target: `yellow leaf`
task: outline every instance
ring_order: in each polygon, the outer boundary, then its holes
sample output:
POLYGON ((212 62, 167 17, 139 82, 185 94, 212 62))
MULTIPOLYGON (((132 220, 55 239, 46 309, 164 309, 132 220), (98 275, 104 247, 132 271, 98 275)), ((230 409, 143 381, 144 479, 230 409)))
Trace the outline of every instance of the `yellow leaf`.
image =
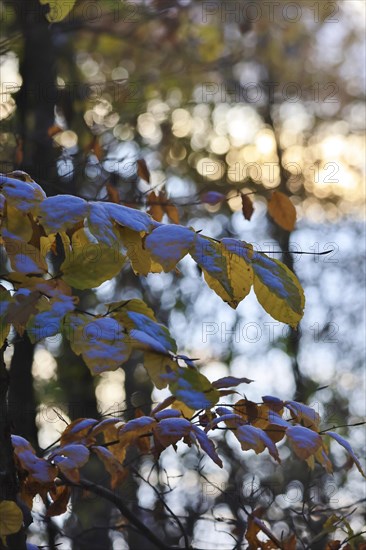
POLYGON ((176 397, 178 401, 181 401, 190 408, 196 410, 209 408, 216 404, 220 398, 220 394, 218 390, 212 386, 211 382, 195 368, 185 368, 179 367, 163 376, 168 382, 171 393, 176 397))
POLYGON ((21 238, 23 241, 28 242, 31 238, 33 230, 31 222, 28 215, 20 211, 14 206, 8 204, 7 207, 6 222, 6 226, 9 232, 21 238))
POLYGON ((195 248, 191 253, 192 256, 200 266, 202 268, 206 282, 220 297, 232 307, 236 308, 241 301, 247 296, 250 291, 253 281, 253 271, 247 256, 247 251, 241 242, 233 239, 223 239, 221 243, 197 235, 196 239, 195 248))
POLYGON ((158 390, 167 387, 167 381, 160 376, 167 373, 167 367, 172 370, 176 369, 176 363, 167 356, 160 354, 146 351, 144 354, 144 366, 149 376, 158 390))
POLYGON ((193 230, 183 226, 177 225, 161 225, 147 235, 144 245, 151 255, 152 259, 163 266, 165 272, 171 271, 176 265, 189 251, 195 239, 195 234, 193 230))
POLYGON ((268 213, 277 224, 284 229, 291 232, 294 228, 296 221, 296 211, 295 207, 289 198, 283 193, 278 191, 274 191, 270 200, 268 204, 268 213))
POLYGON ((149 273, 160 273, 163 269, 161 265, 152 260, 150 252, 145 248, 143 239, 144 233, 140 233, 132 230, 126 227, 119 228, 122 242, 126 248, 128 257, 131 263, 132 268, 135 274, 140 275, 146 275, 149 273))
POLYGON ((144 315, 153 321, 157 321, 156 320, 153 310, 146 305, 146 303, 141 300, 137 299, 132 299, 119 302, 106 304, 111 316, 119 321, 129 330, 135 328, 135 324, 132 320, 127 314, 127 312, 134 312, 139 313, 144 315))
POLYGON ((54 1, 46 0, 40 0, 41 5, 49 4, 49 11, 46 15, 47 19, 50 23, 60 22, 67 16, 72 9, 74 5, 76 0, 69 0, 66 2, 63 0, 54 1))
POLYGON ((191 408, 181 401, 177 400, 176 400, 172 403, 171 408, 178 410, 179 410, 184 418, 189 419, 194 415, 195 411, 196 410, 191 408))
POLYGON ((274 319, 288 324, 295 328, 303 316, 303 312, 305 301, 303 290, 296 276, 283 264, 278 260, 270 258, 264 254, 254 253, 252 260, 252 265, 254 273, 254 290, 258 300, 262 306, 274 319))
POLYGON ((317 452, 318 449, 322 447, 322 440, 321 436, 317 433, 309 429, 298 425, 289 427, 286 431, 286 435, 296 455, 301 459, 306 460, 317 452))
POLYGON ((37 248, 23 240, 19 237, 11 233, 5 228, 2 233, 2 237, 5 247, 12 269, 16 272, 28 274, 42 274, 46 273, 48 268, 45 260, 41 253, 37 248))
POLYGON ((3 537, 13 534, 17 533, 20 529, 22 525, 23 519, 23 515, 21 510, 15 502, 8 500, 4 500, 0 502, 0 536, 3 537))
POLYGON ((79 355, 81 354, 86 364, 94 375, 106 371, 115 370, 121 366, 128 358, 131 352, 131 345, 121 325, 115 319, 108 317, 101 317, 91 320, 85 315, 79 315, 71 314, 66 317, 65 327, 64 330, 74 352, 79 355))
POLYGON ((126 259, 121 253, 118 247, 111 247, 101 243, 97 243, 91 240, 82 227, 73 234, 70 247, 68 238, 65 234, 61 235, 63 241, 66 257, 60 269, 63 275, 63 280, 74 288, 81 289, 93 288, 114 277, 121 271, 126 259))
POLYGON ((10 291, 1 286, 0 287, 0 301, 1 305, 0 326, 0 346, 2 346, 9 333, 10 329, 10 324, 7 318, 8 309, 14 300, 11 295, 10 291))

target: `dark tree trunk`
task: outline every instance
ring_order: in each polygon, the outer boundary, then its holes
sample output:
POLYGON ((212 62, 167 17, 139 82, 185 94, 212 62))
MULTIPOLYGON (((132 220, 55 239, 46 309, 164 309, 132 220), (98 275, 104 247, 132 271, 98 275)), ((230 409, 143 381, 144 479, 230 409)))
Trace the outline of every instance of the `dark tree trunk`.
MULTIPOLYGON (((1 350, 0 363, 0 500, 8 500, 16 502, 17 498, 18 485, 13 455, 13 450, 11 440, 11 422, 8 405, 9 377, 3 357, 6 344, 1 350)), ((26 550, 26 542, 24 529, 22 527, 19 532, 6 538, 7 545, 5 547, 0 538, 0 550, 6 549, 13 550, 26 550)))
MULTIPOLYGON (((83 491, 75 490, 72 497, 73 517, 68 523, 66 532, 73 540, 73 549, 78 550, 108 550, 112 547, 107 529, 93 529, 100 527, 107 527, 110 523, 112 505, 99 497, 83 495, 83 491)), ((76 356, 72 350, 68 341, 64 340, 63 345, 63 353, 58 359, 58 378, 65 400, 65 411, 72 421, 83 417, 98 418, 99 414, 94 388, 94 379, 81 357, 76 356)), ((96 459, 90 459, 88 463, 83 469, 83 476, 89 480, 103 486, 108 486, 108 477, 102 464, 96 459)))
POLYGON ((27 439, 37 451, 38 449, 38 444, 36 420, 36 400, 33 385, 32 369, 34 346, 30 341, 26 333, 22 337, 17 336, 14 346, 14 351, 11 362, 10 371, 9 404, 9 411, 11 419, 13 433, 21 436, 27 439))

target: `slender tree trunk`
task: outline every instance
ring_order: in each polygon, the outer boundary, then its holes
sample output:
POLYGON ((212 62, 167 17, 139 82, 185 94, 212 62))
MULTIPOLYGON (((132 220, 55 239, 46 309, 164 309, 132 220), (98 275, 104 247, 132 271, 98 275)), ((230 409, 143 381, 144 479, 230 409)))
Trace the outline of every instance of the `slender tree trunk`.
MULTIPOLYGON (((109 550, 111 546, 108 529, 89 530, 98 527, 106 527, 110 524, 111 504, 101 498, 84 494, 81 490, 75 489, 72 496, 73 517, 68 523, 66 533, 74 540, 73 545, 74 550, 109 550)), ((71 420, 85 417, 98 418, 99 414, 94 388, 94 379, 81 357, 76 356, 72 350, 68 341, 64 340, 63 345, 63 353, 58 360, 58 380, 63 391, 67 413, 71 420)), ((99 460, 91 458, 88 463, 83 469, 83 476, 89 480, 103 486, 108 486, 108 476, 99 460)))
POLYGON ((32 367, 33 359, 34 346, 30 341, 26 333, 22 336, 17 336, 14 346, 14 351, 11 362, 10 369, 9 410, 12 422, 13 433, 21 436, 27 439, 37 451, 38 449, 38 444, 36 420, 36 399, 33 387, 32 367))
MULTIPOLYGON (((0 500, 8 500, 16 502, 17 498, 18 485, 16 472, 13 455, 13 449, 11 441, 11 419, 8 406, 9 376, 4 361, 3 354, 5 350, 6 343, 1 350, 0 363, 0 500)), ((0 550, 26 550, 26 543, 25 532, 22 527, 19 532, 6 538, 7 545, 5 547, 0 538, 0 550)))

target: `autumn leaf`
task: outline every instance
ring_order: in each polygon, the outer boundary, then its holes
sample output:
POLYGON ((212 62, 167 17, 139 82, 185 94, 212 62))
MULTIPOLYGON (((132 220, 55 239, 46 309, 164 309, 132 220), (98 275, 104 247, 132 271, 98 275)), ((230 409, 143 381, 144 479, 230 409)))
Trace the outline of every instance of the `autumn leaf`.
POLYGON ((159 390, 167 387, 168 383, 164 376, 167 372, 176 368, 176 363, 172 360, 170 356, 164 354, 158 353, 153 353, 153 350, 149 351, 144 351, 144 366, 148 374, 155 385, 159 390))
POLYGON ((285 401, 284 406, 289 409, 291 413, 293 418, 296 422, 301 424, 308 428, 317 430, 320 422, 320 417, 318 413, 313 409, 301 403, 294 401, 285 401))
POLYGON ((317 433, 309 429, 302 426, 297 425, 287 428, 286 433, 287 438, 289 441, 291 446, 295 453, 299 458, 304 460, 315 454, 318 449, 322 446, 322 440, 321 436, 317 433))
POLYGON ((206 377, 197 371, 195 367, 187 368, 178 367, 177 369, 161 376, 164 380, 168 381, 171 393, 179 400, 186 404, 190 408, 195 410, 208 408, 214 405, 218 402, 220 395, 217 389, 216 390, 206 377))
POLYGON ((366 477, 359 460, 355 454, 350 444, 342 437, 337 433, 332 431, 330 431, 326 432, 326 436, 327 435, 335 440, 342 446, 345 448, 351 457, 354 463, 360 472, 363 477, 366 477))
POLYGON ((221 243, 207 238, 200 235, 196 235, 196 239, 190 253, 193 258, 202 269, 207 284, 227 303, 234 308, 248 295, 253 281, 253 274, 251 265, 243 252, 243 248, 240 242, 233 239, 223 239, 221 243))
POLYGON ((13 299, 10 291, 6 289, 0 285, 0 346, 1 348, 9 333, 10 329, 10 323, 7 319, 9 307, 13 303, 13 299))
POLYGON ((60 471, 68 479, 73 482, 77 483, 80 478, 79 468, 83 466, 88 461, 90 453, 88 449, 84 445, 78 444, 70 444, 59 448, 50 455, 49 459, 60 471))
POLYGON ((55 124, 48 128, 47 133, 49 137, 52 137, 63 131, 63 128, 55 124))
POLYGON ((242 210, 244 217, 246 220, 250 220, 254 211, 254 207, 252 202, 250 198, 247 194, 241 194, 242 206, 242 210))
POLYGON ((253 449, 257 455, 262 452, 267 448, 272 457, 278 462, 280 462, 278 451, 274 443, 264 431, 254 426, 248 425, 241 425, 235 430, 234 434, 237 438, 240 443, 243 450, 253 449))
POLYGON ((39 206, 36 212, 37 217, 39 221, 44 228, 47 234, 61 232, 63 232, 71 228, 80 222, 83 221, 88 211, 88 203, 83 199, 70 195, 65 194, 46 198, 39 206), (68 208, 64 208, 66 204, 68 208))
POLYGON ((62 0, 53 1, 47 0, 39 0, 42 5, 49 5, 49 10, 46 15, 47 19, 50 23, 56 23, 61 21, 66 18, 69 13, 72 9, 74 5, 76 0, 69 0, 67 3, 62 0))
POLYGON ((4 225, 9 232, 10 233, 15 235, 20 238, 27 243, 31 240, 33 229, 32 223, 29 214, 20 211, 15 207, 8 204, 6 206, 6 216, 4 221, 4 225))
POLYGON ((23 520, 23 515, 21 510, 17 504, 13 501, 7 500, 2 500, 0 503, 0 536, 3 541, 5 546, 4 538, 9 535, 14 534, 18 532, 22 526, 23 520))
POLYGON ((148 194, 148 203, 149 207, 148 212, 156 221, 161 222, 164 212, 168 217, 174 224, 179 224, 179 215, 177 207, 169 201, 166 195, 163 191, 158 193, 158 195, 153 191, 148 194))
POLYGON ((150 183, 150 173, 147 167, 146 161, 143 159, 138 159, 137 162, 137 173, 138 177, 144 180, 148 183, 150 183))
POLYGON ((148 195, 148 199, 147 197, 149 207, 148 212, 152 217, 155 221, 161 222, 164 214, 164 210, 162 204, 162 202, 160 202, 160 194, 158 195, 153 191, 151 191, 148 195))
POLYGON ((226 200, 226 195, 223 194, 219 192, 213 191, 209 191, 202 194, 201 195, 201 200, 202 202, 207 204, 214 205, 218 204, 226 200))
POLYGON ((94 441, 94 437, 89 437, 93 427, 98 424, 97 420, 89 418, 79 418, 69 424, 63 432, 60 441, 60 445, 63 446, 67 444, 76 442, 86 444, 94 441))
POLYGON ((67 486, 56 486, 48 492, 51 494, 52 502, 47 509, 46 517, 52 517, 60 515, 66 512, 68 503, 70 499, 71 493, 71 488, 67 486))
POLYGON ((37 306, 40 300, 47 301, 38 290, 32 291, 26 288, 20 288, 12 298, 7 308, 4 318, 5 323, 11 323, 16 329, 19 334, 22 335, 28 322, 30 317, 38 312, 37 306))
POLYGON ((164 271, 171 271, 176 265, 190 250, 195 238, 195 234, 193 230, 180 226, 161 225, 153 231, 146 237, 145 244, 146 249, 150 252, 152 259, 164 267, 164 271))
POLYGON ((22 469, 27 472, 31 479, 31 480, 47 486, 47 485, 51 484, 56 476, 56 471, 54 467, 45 460, 36 456, 35 451, 29 442, 24 438, 13 434, 11 437, 12 444, 14 448, 14 453, 22 469))
POLYGON ((288 197, 283 193, 279 191, 274 191, 268 204, 268 213, 277 224, 284 229, 290 232, 294 229, 296 221, 296 208, 288 197))
POLYGON ((73 311, 78 300, 76 297, 66 296, 60 293, 59 295, 54 297, 49 300, 44 297, 36 303, 36 307, 37 311, 32 314, 26 325, 27 332, 32 342, 36 342, 59 333, 62 331, 62 322, 67 313, 73 311))
POLYGON ((116 186, 108 182, 106 184, 106 188, 108 196, 110 202, 118 204, 120 203, 120 197, 119 192, 116 186))
POLYGON ((95 453, 104 465, 106 470, 111 476, 111 488, 114 489, 127 477, 128 473, 128 469, 123 467, 121 463, 118 461, 110 450, 102 446, 92 446, 92 452, 95 453))
POLYGON ((65 234, 62 236, 64 247, 66 257, 60 268, 64 281, 74 288, 83 289, 96 287, 107 280, 112 278, 120 272, 127 258, 120 252, 119 247, 111 247, 106 244, 95 242, 88 235, 84 229, 79 229, 72 234, 71 242, 65 234))
POLYGON ((248 384, 252 383, 254 381, 244 377, 242 378, 238 378, 231 376, 227 376, 229 377, 224 377, 212 382, 213 387, 218 388, 216 389, 223 388, 229 388, 243 383, 248 384))
POLYGON ((173 204, 168 201, 167 201, 164 206, 165 213, 166 213, 171 222, 175 224, 179 224, 179 213, 177 207, 173 204))
POLYGON ((305 301, 303 289, 293 272, 288 269, 284 264, 277 260, 273 259, 262 253, 254 252, 251 262, 254 274, 254 290, 259 302, 266 311, 276 320, 286 323, 296 328, 303 315, 305 301))
POLYGON ((70 314, 66 319, 64 333, 69 340, 73 350, 77 355, 81 354, 86 364, 94 375, 102 372, 119 368, 128 358, 131 352, 131 345, 124 330, 122 325, 115 319, 106 317, 101 317, 90 320, 86 315, 80 315, 70 314))
POLYGON ((0 175, 0 189, 4 195, 8 203, 16 208, 20 211, 25 213, 30 211, 35 208, 46 199, 46 195, 40 186, 32 180, 30 181, 24 181, 8 176, 0 175))

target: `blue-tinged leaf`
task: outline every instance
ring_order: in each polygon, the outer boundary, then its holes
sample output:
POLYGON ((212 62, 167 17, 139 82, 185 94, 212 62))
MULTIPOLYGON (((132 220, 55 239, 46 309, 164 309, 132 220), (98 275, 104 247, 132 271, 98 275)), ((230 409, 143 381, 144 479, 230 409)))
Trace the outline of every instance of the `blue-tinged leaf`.
POLYGON ((64 328, 64 332, 69 339, 73 350, 77 355, 81 354, 86 364, 94 375, 106 371, 115 370, 123 364, 128 358, 131 352, 131 346, 126 333, 121 325, 115 319, 106 317, 98 318, 91 320, 85 315, 71 314, 67 316, 67 322, 64 328))
POLYGON ((294 451, 299 458, 306 460, 317 452, 322 446, 322 439, 320 435, 312 430, 304 427, 296 425, 289 427, 286 431, 286 435, 294 451))
POLYGON ((130 208, 125 206, 107 202, 103 204, 107 211, 110 218, 120 225, 128 228, 135 231, 140 232, 147 232, 151 230, 154 226, 152 218, 147 214, 138 210, 130 208))
MULTIPOLYGON (((169 351, 176 352, 177 348, 176 343, 165 326, 154 321, 144 314, 134 311, 128 311, 127 314, 128 318, 133 322, 135 329, 148 335, 152 339, 156 341, 160 349, 165 349, 161 353, 166 353, 169 351)), ((131 336, 133 336, 131 332, 131 336)))
POLYGON ((37 210, 37 216, 41 224, 49 235, 51 233, 63 232, 80 222, 83 221, 88 211, 88 204, 85 200, 75 196, 65 194, 46 198, 39 206, 37 210))
POLYGON ((12 178, 0 174, 0 187, 8 203, 22 212, 28 212, 37 207, 37 205, 46 199, 46 196, 43 190, 38 184, 33 181, 24 181, 12 178))
POLYGON ((266 254, 254 252, 252 259, 252 265, 254 273, 254 288, 258 301, 267 312, 275 319, 295 327, 297 326, 303 315, 305 300, 303 290, 296 276, 283 264, 277 260, 269 258, 266 254))
POLYGON ((325 433, 334 439, 342 446, 346 449, 358 469, 363 476, 366 477, 361 465, 361 464, 358 458, 355 454, 350 444, 342 437, 337 433, 335 432, 329 431, 325 433))
POLYGON ((150 252, 152 259, 162 265, 165 271, 171 271, 176 265, 190 250, 195 238, 195 234, 193 230, 179 225, 161 225, 154 230, 146 237, 145 244, 146 249, 150 252))

